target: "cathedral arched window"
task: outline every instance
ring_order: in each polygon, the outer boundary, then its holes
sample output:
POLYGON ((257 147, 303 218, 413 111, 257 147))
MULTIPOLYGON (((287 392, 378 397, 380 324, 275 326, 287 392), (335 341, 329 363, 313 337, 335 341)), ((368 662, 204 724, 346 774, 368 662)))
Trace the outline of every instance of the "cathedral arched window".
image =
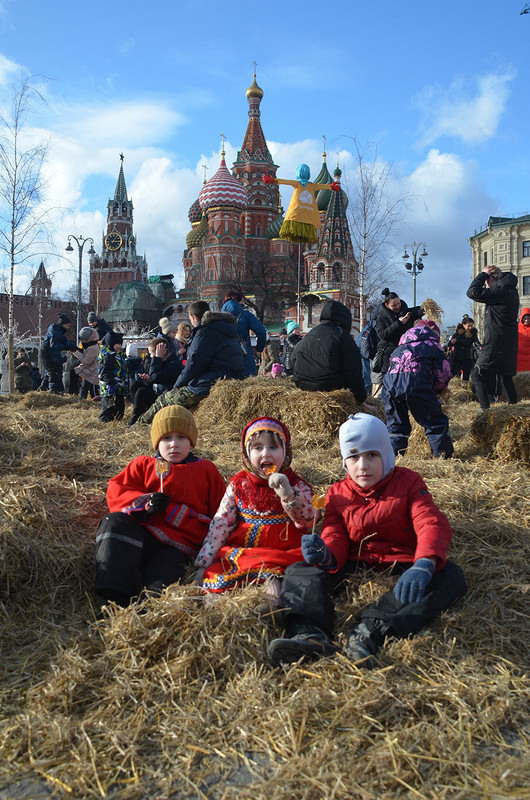
POLYGON ((335 264, 333 267, 332 276, 333 274, 333 281, 338 283, 342 282, 343 278, 343 273, 342 266, 339 264, 335 264))
POLYGON ((262 229, 261 225, 257 225, 256 228, 256 236, 261 237, 262 233, 262 229))
POLYGON ((115 203, 113 207, 113 213, 116 214, 118 213, 119 209, 118 203, 115 203))
POLYGON ((128 203, 124 203, 126 202, 122 203, 122 212, 123 214, 127 214, 128 209, 127 204, 128 203))

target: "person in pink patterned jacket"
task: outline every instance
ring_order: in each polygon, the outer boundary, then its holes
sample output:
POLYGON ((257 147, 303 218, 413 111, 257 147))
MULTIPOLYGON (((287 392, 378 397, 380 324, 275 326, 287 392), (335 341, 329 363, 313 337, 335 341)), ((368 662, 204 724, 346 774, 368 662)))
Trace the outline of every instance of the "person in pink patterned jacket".
POLYGON ((389 368, 383 379, 386 423, 395 455, 402 454, 406 451, 411 430, 409 412, 424 429, 434 456, 448 458, 452 456, 454 449, 449 433, 449 421, 442 409, 440 396, 446 389, 451 377, 451 369, 440 343, 440 331, 437 323, 427 319, 420 319, 400 338, 398 347, 391 354, 389 368))

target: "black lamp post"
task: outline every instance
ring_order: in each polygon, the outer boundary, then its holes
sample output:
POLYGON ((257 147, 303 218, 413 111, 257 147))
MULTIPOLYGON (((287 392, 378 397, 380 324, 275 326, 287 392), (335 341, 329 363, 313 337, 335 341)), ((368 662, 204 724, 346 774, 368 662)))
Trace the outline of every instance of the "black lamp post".
POLYGON ((405 268, 412 274, 413 282, 413 306, 416 306, 416 276, 423 271, 424 267, 422 259, 428 256, 425 242, 420 242, 418 245, 415 241, 413 244, 404 244, 404 253, 402 257, 405 261, 405 268), (411 248, 412 258, 412 263, 407 260, 410 258, 406 248, 411 248), (423 250, 418 258, 417 254, 421 246, 423 250))
POLYGON ((65 250, 69 253, 75 252, 71 244, 71 239, 75 240, 78 248, 78 255, 79 259, 78 268, 77 306, 77 341, 79 341, 79 335, 81 327, 81 308, 82 304, 81 299, 82 275, 82 258, 84 245, 88 242, 92 243, 88 252, 89 255, 95 255, 95 251, 93 247, 94 241, 91 237, 83 238, 82 236, 68 235, 68 244, 65 250))

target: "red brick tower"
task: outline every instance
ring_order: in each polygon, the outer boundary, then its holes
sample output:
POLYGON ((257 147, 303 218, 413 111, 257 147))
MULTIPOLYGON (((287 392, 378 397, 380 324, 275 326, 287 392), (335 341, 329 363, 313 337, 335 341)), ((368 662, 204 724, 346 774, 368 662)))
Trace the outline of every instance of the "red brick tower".
POLYGON ((123 155, 120 155, 121 162, 114 197, 108 201, 107 230, 103 238, 101 257, 97 255, 90 260, 90 306, 98 313, 102 312, 109 306, 112 292, 118 285, 136 280, 143 281, 147 280, 147 263, 145 257, 139 256, 136 251, 136 238, 133 231, 133 202, 128 198, 123 169, 123 155))

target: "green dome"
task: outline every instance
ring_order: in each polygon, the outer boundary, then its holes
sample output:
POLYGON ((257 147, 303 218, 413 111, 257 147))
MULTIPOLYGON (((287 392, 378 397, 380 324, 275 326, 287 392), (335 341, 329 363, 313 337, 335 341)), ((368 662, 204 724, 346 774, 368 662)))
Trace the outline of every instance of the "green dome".
POLYGON ((267 227, 264 235, 270 239, 280 238, 279 237, 280 230, 284 221, 283 209, 280 208, 280 212, 276 218, 267 227))
POLYGON ((203 239, 208 231, 208 225, 206 217, 204 213, 201 220, 187 235, 186 238, 186 244, 188 249, 192 249, 201 245, 203 239))

